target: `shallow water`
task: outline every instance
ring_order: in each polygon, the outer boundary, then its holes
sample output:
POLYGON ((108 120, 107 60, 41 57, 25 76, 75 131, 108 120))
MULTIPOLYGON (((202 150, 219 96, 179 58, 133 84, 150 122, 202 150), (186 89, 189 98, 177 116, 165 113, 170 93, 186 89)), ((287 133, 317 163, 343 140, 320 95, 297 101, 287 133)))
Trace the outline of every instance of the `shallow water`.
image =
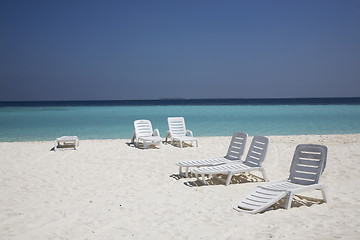
POLYGON ((154 128, 158 128, 162 137, 164 137, 167 129, 167 117, 174 116, 184 116, 188 130, 192 130, 195 136, 228 136, 237 131, 245 132, 251 135, 287 135, 310 134, 339 134, 360 133, 360 104, 333 104, 321 105, 303 104, 299 105, 293 104, 289 105, 283 104, 277 105, 258 104, 254 105, 182 105, 110 106, 32 106, 24 107, 14 106, 0 107, 0 141, 26 141, 53 140, 57 137, 65 135, 77 135, 81 139, 106 139, 131 138, 133 130, 133 121, 139 119, 150 119, 154 128))

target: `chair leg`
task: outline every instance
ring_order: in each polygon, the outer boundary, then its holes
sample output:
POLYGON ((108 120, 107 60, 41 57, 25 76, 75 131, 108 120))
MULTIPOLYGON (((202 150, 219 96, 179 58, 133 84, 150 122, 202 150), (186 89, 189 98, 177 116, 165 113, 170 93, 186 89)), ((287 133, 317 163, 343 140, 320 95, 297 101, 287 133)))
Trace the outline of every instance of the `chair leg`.
POLYGON ((288 196, 285 207, 286 209, 290 209, 291 208, 292 200, 294 194, 292 193, 288 193, 288 196))
POLYGON ((180 139, 179 144, 180 142, 180 148, 182 148, 182 141, 180 139))
POLYGON ((228 176, 226 181, 225 186, 228 186, 230 184, 231 180, 233 174, 232 173, 228 173, 228 176))
POLYGON ((202 180, 204 185, 207 185, 207 183, 205 179, 205 174, 202 174, 202 180))
POLYGON ((195 175, 197 179, 198 182, 200 179, 199 180, 199 176, 200 175, 196 174, 195 175))
POLYGON ((179 167, 179 176, 181 177, 188 178, 188 175, 189 167, 187 167, 185 168, 185 172, 182 171, 182 167, 180 165, 179 167))
POLYGON ((324 201, 324 202, 328 202, 328 200, 325 187, 323 186, 321 186, 320 190, 321 190, 324 201))
POLYGON ((267 182, 269 181, 266 174, 265 169, 261 168, 260 170, 261 170, 264 180, 267 182))
POLYGON ((182 168, 183 167, 179 166, 179 175, 180 177, 185 175, 184 174, 182 171, 182 168))

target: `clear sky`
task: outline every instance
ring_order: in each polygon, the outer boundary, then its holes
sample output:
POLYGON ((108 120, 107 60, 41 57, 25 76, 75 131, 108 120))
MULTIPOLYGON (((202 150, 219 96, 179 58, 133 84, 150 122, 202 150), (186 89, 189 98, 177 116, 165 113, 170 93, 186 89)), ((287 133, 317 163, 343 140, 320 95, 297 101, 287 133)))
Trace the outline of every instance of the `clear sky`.
POLYGON ((281 98, 304 97, 360 97, 360 0, 271 0, 267 1, 253 0, 163 0, 94 1, 38 0, 0 0, 0 101, 25 100, 104 100, 182 98, 281 98))

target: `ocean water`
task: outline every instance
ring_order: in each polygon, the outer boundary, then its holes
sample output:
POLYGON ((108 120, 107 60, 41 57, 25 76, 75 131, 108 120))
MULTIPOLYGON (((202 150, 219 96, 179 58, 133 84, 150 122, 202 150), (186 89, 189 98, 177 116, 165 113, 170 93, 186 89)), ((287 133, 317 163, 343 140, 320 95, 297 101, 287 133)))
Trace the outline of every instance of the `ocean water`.
POLYGON ((337 134, 360 133, 360 98, 350 99, 329 99, 251 100, 232 99, 222 100, 211 99, 207 100, 164 100, 142 101, 111 101, 89 102, 0 102, 0 142, 53 140, 57 137, 65 135, 77 135, 81 139, 130 139, 134 130, 133 123, 135 119, 150 119, 154 128, 158 128, 162 137, 166 134, 168 117, 181 116, 185 118, 187 129, 192 130, 195 136, 229 136, 236 131, 247 132, 250 136, 257 135, 288 135, 311 134, 337 134))

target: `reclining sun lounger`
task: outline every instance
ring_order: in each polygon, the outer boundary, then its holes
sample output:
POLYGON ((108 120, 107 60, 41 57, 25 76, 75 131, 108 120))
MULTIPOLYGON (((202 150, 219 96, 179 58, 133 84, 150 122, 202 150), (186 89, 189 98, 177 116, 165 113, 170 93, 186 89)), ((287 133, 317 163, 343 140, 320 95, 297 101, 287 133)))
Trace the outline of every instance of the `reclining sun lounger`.
POLYGON ((268 181, 265 171, 261 166, 262 163, 265 157, 269 141, 268 138, 261 136, 254 136, 252 141, 246 158, 244 162, 228 163, 221 165, 209 167, 203 167, 191 170, 191 172, 195 174, 198 179, 198 175, 202 175, 202 179, 204 184, 208 184, 205 179, 205 175, 214 176, 215 178, 217 174, 226 174, 227 178, 224 185, 229 186, 232 176, 239 173, 243 173, 253 171, 261 171, 265 181, 268 181))
POLYGON ((134 122, 134 126, 135 130, 132 137, 131 143, 135 144, 136 147, 139 147, 139 143, 142 142, 145 150, 149 145, 158 145, 160 148, 162 144, 162 139, 160 136, 159 130, 155 128, 154 132, 150 121, 148 120, 137 120, 135 121, 134 122))
POLYGON ((196 146, 198 146, 198 141, 197 139, 193 137, 193 135, 192 131, 188 130, 186 130, 185 122, 183 117, 169 117, 168 119, 168 123, 169 129, 166 134, 166 138, 165 141, 166 143, 168 138, 170 138, 172 146, 176 140, 177 141, 178 141, 180 145, 180 148, 182 148, 182 144, 186 141, 190 141, 191 143, 196 142, 196 146))
POLYGON ((179 175, 184 177, 188 177, 188 172, 190 167, 199 167, 214 166, 241 160, 241 156, 243 155, 247 137, 246 133, 239 132, 235 132, 232 137, 226 156, 217 158, 204 159, 179 162, 177 164, 179 167, 179 175), (185 172, 181 172, 183 167, 185 168, 185 172))
POLYGON ((291 206, 293 196, 301 192, 312 190, 321 190, 324 201, 327 202, 327 198, 324 186, 318 183, 321 175, 325 168, 327 156, 327 146, 308 144, 302 144, 297 146, 294 155, 290 170, 290 177, 286 180, 266 184, 262 186, 258 186, 253 192, 246 196, 238 203, 234 207, 235 210, 243 212, 256 213, 264 211, 281 199, 287 196, 286 207, 284 208, 289 209, 291 206))

